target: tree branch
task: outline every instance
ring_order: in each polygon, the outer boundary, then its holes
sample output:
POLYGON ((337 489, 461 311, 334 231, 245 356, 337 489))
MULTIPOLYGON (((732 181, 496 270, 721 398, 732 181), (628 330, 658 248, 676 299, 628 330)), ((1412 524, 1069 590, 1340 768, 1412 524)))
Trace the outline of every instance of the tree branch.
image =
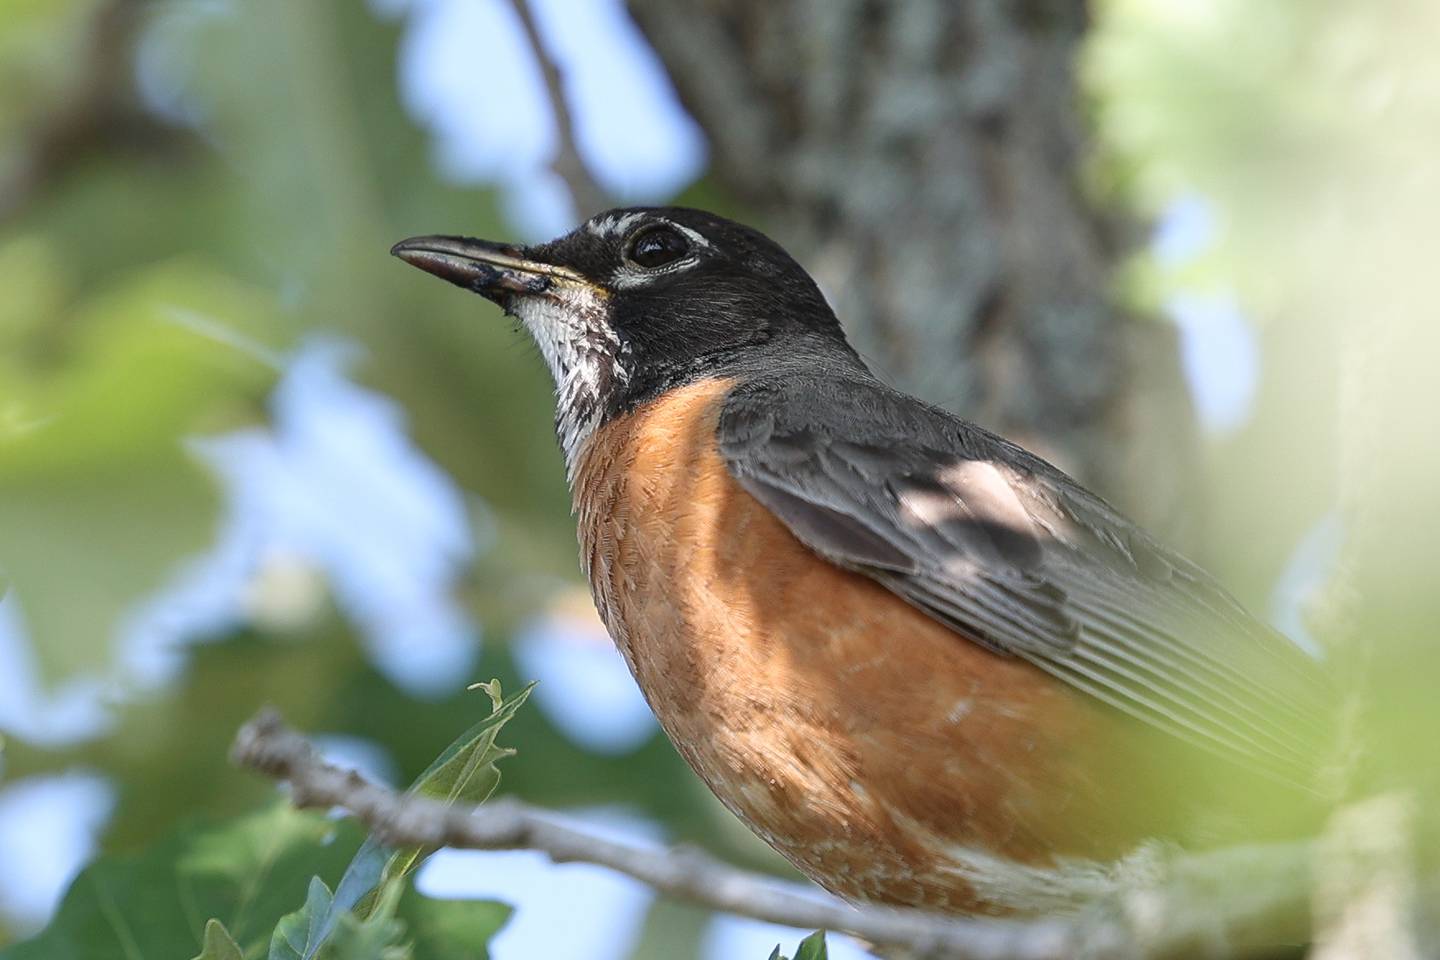
POLYGON ((613 205, 608 195, 593 178, 579 153, 574 137, 574 122, 565 93, 561 69, 546 49, 528 0, 511 0, 511 5, 520 21, 531 49, 542 73, 557 129, 557 150, 550 166, 565 182, 570 189, 578 217, 587 218, 613 205))
POLYGON ((20 140, 0 176, 0 223, 18 216, 35 197, 70 165, 102 147, 153 149, 186 143, 187 134, 161 124, 133 103, 131 73, 134 35, 143 0, 108 0, 91 13, 82 61, 71 90, 58 102, 49 106, 20 140))
POLYGON ((448 806, 427 798, 400 793, 324 761, 309 742, 286 726, 277 713, 266 709, 240 729, 231 752, 232 763, 291 784, 293 804, 302 808, 342 808, 367 826, 379 841, 390 845, 492 850, 528 849, 543 852, 556 863, 583 862, 607 867, 643 882, 662 894, 721 911, 794 927, 840 931, 913 956, 954 960, 1061 960, 1065 958, 1127 958, 1243 952, 1249 946, 1274 943, 1278 929, 1292 930, 1295 913, 1303 911, 1308 889, 1309 846, 1247 847, 1190 858, 1165 876, 1163 886, 1138 887, 1117 900, 1079 915, 1025 920, 956 918, 917 910, 868 905, 852 906, 781 890, 770 879, 733 868, 691 848, 658 849, 610 840, 549 820, 543 812, 506 798, 472 808, 448 806))

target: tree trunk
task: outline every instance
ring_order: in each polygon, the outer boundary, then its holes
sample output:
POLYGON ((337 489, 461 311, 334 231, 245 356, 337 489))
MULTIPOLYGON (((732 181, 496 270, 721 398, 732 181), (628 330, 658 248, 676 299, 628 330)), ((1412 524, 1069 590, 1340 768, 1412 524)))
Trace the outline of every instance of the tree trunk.
POLYGON ((1118 223, 1093 209, 1079 187, 1086 142, 1075 75, 1076 56, 1087 26, 1086 5, 1074 0, 913 0, 903 3, 874 0, 708 0, 699 4, 630 0, 632 14, 667 66, 683 101, 708 133, 715 179, 811 269, 865 356, 891 381, 1036 449, 1174 540, 1190 539, 1181 517, 1195 459, 1195 430, 1170 327, 1125 316, 1110 300, 1110 276, 1120 252, 1118 223))

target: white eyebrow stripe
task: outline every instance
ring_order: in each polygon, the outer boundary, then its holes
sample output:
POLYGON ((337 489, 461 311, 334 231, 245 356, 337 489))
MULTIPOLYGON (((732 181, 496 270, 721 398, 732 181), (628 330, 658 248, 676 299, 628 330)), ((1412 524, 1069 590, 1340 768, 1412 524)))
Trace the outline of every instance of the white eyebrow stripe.
POLYGON ((609 216, 587 223, 586 231, 599 238, 625 233, 637 220, 641 219, 643 215, 638 213, 631 213, 619 217, 609 216))
POLYGON ((711 248, 711 244, 703 235, 692 229, 682 225, 666 220, 659 221, 666 224, 680 232, 689 238, 696 245, 707 249, 711 248))
MULTIPOLYGON (((646 215, 641 213, 630 213, 619 217, 609 216, 588 222, 585 226, 586 231, 597 238, 602 238, 625 234, 638 222, 644 219, 646 215)), ((668 226, 683 234, 696 246, 706 249, 712 248, 712 244, 699 232, 664 218, 655 217, 654 224, 668 226)))

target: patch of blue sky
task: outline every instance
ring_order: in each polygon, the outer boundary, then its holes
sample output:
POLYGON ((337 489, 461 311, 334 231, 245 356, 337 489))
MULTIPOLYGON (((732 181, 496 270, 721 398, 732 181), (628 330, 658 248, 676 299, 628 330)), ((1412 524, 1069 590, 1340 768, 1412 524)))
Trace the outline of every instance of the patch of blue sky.
MULTIPOLYGON (((244 614, 248 588, 268 558, 294 556, 322 571, 342 611, 358 626, 378 667, 395 683, 415 696, 441 697, 467 685, 478 652, 479 630, 454 597, 457 581, 475 554, 469 513, 479 505, 467 500, 451 479, 408 441, 402 411, 386 397, 353 384, 345 373, 357 350, 337 340, 311 340, 295 355, 272 398, 272 425, 194 442, 197 452, 218 476, 225 491, 225 514, 217 557, 222 559, 225 597, 236 617, 244 614)), ((158 608, 183 606, 185 597, 161 596, 153 601, 158 608)), ((178 634, 185 626, 171 621, 178 634)))
MULTIPOLYGON (((512 917, 488 947, 493 960, 528 960, 537 956, 557 960, 622 960, 631 954, 640 937, 647 912, 656 897, 650 887, 603 867, 577 863, 555 865, 543 854, 533 851, 494 852, 441 850, 423 865, 416 878, 416 889, 428 896, 447 899, 496 899, 515 907, 512 917)), ((619 810, 609 808, 578 810, 553 816, 556 822, 582 824, 585 830, 616 840, 660 847, 662 836, 657 825, 619 810)))
POLYGON ((1261 359, 1256 333, 1234 298, 1228 294, 1178 293, 1165 302, 1165 310, 1179 329, 1181 361, 1197 415, 1203 427, 1215 434, 1229 433, 1243 426, 1250 418, 1259 382, 1261 359))
MULTIPOLYGON (((1223 289, 1217 292, 1178 291, 1168 296, 1163 309, 1179 330, 1182 367, 1201 425, 1213 433, 1224 434, 1243 426, 1252 411, 1261 371, 1261 359, 1256 334, 1233 294, 1223 289)), ((1166 207, 1150 240, 1150 253, 1163 268, 1177 269, 1201 256, 1217 242, 1218 232, 1215 209, 1204 197, 1194 194, 1181 194, 1166 207)))
POLYGON ((114 790, 103 777, 79 769, 60 774, 27 778, 0 787, 0 910, 8 924, 23 932, 41 927, 74 877, 94 853, 100 831, 114 806, 114 790))
POLYGON ((1150 252, 1162 266, 1171 267, 1180 266, 1199 257, 1216 243, 1219 234, 1214 207, 1199 194, 1185 193, 1174 198, 1163 211, 1151 238, 1150 252))
POLYGON ((512 650, 521 676, 539 681, 532 698, 561 732, 584 749, 597 753, 616 755, 633 751, 654 736, 658 725, 628 668, 594 613, 585 616, 573 611, 558 610, 545 612, 524 623, 513 639, 512 650))
MULTIPOLYGON (((540 70, 512 7, 502 0, 389 0, 374 4, 389 13, 406 16, 399 63, 399 85, 406 108, 433 135, 436 164, 443 175, 455 181, 494 184, 502 189, 504 208, 528 239, 547 239, 574 226, 577 219, 597 211, 576 211, 563 182, 548 169, 558 143, 556 124, 540 70)), ((654 202, 666 199, 699 176, 707 160, 703 134, 680 105, 655 54, 644 41, 619 0, 535 0, 534 11, 547 51, 563 71, 565 94, 574 119, 576 144, 597 181, 621 202, 654 202)))
MULTIPOLYGON (((41 682, 39 668, 30 639, 26 633, 21 602, 13 590, 0 598, 0 732, 40 748, 58 748, 88 740, 105 731, 111 725, 111 713, 106 704, 107 682, 98 675, 78 675, 67 678, 48 690, 41 682)), ((0 774, 3 774, 3 753, 0 753, 0 774)))
POLYGON ((347 769, 354 770, 374 782, 394 787, 398 785, 398 769, 391 754, 383 747, 371 740, 343 733, 312 733, 307 735, 325 761, 347 769))
POLYGON ((603 188, 624 202, 667 198, 698 177, 707 161, 704 133, 677 100, 662 63, 639 31, 620 0, 534 0, 537 20, 548 49, 562 69, 567 99, 574 117, 577 148, 603 188))
MULTIPOLYGON (((496 899, 514 905, 514 915, 489 947, 494 960, 523 960, 540 955, 555 960, 622 960, 633 953, 656 895, 648 886, 608 869, 586 864, 553 864, 545 855, 531 851, 488 852, 443 850, 427 861, 416 878, 417 889, 428 896, 452 899, 496 899)), ((778 942, 790 950, 811 931, 778 926, 741 917, 717 914, 711 919, 701 940, 701 960, 766 957, 778 942)), ((613 808, 575 810, 552 818, 610 839, 661 849, 664 838, 658 825, 613 808)), ((863 960, 869 955, 848 937, 830 936, 830 956, 836 960, 863 960)), ((828 900, 828 895, 813 886, 775 880, 776 889, 828 900)))
POLYGON ((1269 610, 1271 623, 1294 642, 1316 658, 1324 658, 1326 649, 1311 627, 1311 618, 1317 601, 1331 588, 1340 562, 1344 539, 1344 527, 1338 511, 1331 511, 1320 518, 1302 537, 1293 549, 1272 590, 1269 610))

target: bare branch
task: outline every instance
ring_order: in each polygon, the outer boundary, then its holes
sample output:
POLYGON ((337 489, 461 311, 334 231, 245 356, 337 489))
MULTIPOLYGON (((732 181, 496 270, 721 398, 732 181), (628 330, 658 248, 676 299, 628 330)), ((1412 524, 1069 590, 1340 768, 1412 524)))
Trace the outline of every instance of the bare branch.
POLYGON ((402 794, 323 761, 312 745, 267 709, 240 729, 230 756, 234 763, 291 784, 293 801, 299 808, 342 808, 366 825, 379 840, 390 845, 495 850, 529 849, 543 852, 556 863, 583 862, 604 866, 644 882, 663 894, 717 910, 795 927, 845 932, 910 956, 964 960, 1060 960, 1064 958, 1129 958, 1177 955, 1237 955, 1295 929, 1295 914, 1303 913, 1308 887, 1309 847, 1247 847, 1191 858, 1166 875, 1163 886, 1138 888, 1113 903, 1076 916, 1033 919, 963 919, 916 910, 867 905, 855 907, 779 889, 771 879, 733 868, 691 848, 661 849, 617 842, 552 821, 543 812, 506 798, 473 808, 451 807, 423 797, 402 794))
POLYGON ((521 23, 534 56, 541 70, 557 128, 557 152, 550 165, 569 187, 579 218, 586 218, 612 206, 610 198, 592 177, 579 152, 574 137, 574 123, 565 92, 561 70, 546 48, 527 0, 511 0, 511 4, 521 23))
POLYGON ((91 13, 82 63, 72 90, 61 101, 50 106, 21 137, 0 178, 0 223, 19 215, 34 198, 72 164, 101 148, 156 150, 186 142, 188 135, 160 124, 131 101, 131 54, 142 0, 108 0, 91 13))

